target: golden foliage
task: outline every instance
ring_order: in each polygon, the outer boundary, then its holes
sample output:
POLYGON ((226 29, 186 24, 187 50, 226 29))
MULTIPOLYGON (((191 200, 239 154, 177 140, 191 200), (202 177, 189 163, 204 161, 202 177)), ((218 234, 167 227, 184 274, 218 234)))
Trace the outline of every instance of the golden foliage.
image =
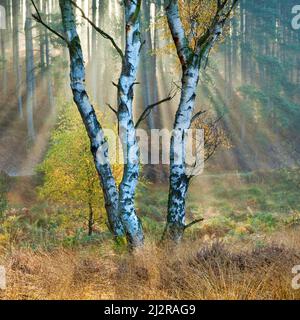
POLYGON ((226 133, 223 129, 221 123, 221 118, 214 119, 211 115, 205 113, 199 117, 193 122, 192 126, 193 128, 202 129, 204 132, 204 157, 205 161, 211 158, 219 147, 231 148, 230 142, 226 133))
MULTIPOLYGON (((217 11, 217 1, 207 0, 179 0, 179 7, 181 20, 185 31, 186 38, 187 38, 191 49, 195 49, 195 46, 198 40, 208 29, 211 25, 217 11)), ((174 43, 171 39, 171 34, 168 26, 167 17, 164 15, 158 15, 156 19, 156 28, 159 29, 161 39, 164 45, 156 49, 155 53, 159 55, 169 55, 177 57, 176 50, 174 43)), ((223 35, 220 39, 221 43, 231 27, 227 24, 224 29, 223 35)), ((176 72, 180 72, 180 64, 177 58, 174 67, 176 72)))
POLYGON ((217 1, 205 0, 179 0, 180 13, 182 19, 183 25, 190 41, 191 48, 194 48, 198 39, 203 35, 210 26, 215 15, 217 10, 217 1))
MULTIPOLYGON (((65 207, 72 208, 74 212, 78 212, 82 215, 86 216, 87 210, 91 207, 98 217, 105 213, 103 194, 100 186, 99 179, 94 164, 93 158, 90 149, 90 142, 79 114, 73 104, 64 104, 59 116, 57 125, 51 137, 50 148, 43 162, 37 170, 43 173, 44 181, 43 185, 39 189, 39 194, 40 198, 60 207, 65 207)), ((118 183, 121 179, 123 167, 119 165, 113 165, 113 173, 118 183)), ((101 114, 101 118, 105 121, 105 117, 101 114)))

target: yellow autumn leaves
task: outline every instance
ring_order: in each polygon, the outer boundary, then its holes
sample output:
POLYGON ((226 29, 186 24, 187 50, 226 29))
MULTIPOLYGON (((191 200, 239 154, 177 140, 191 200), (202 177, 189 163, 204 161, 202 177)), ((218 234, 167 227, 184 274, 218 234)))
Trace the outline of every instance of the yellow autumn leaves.
MULTIPOLYGON (((82 216, 87 218, 89 206, 92 206, 96 220, 105 217, 105 212, 103 194, 100 187, 99 181, 90 150, 90 143, 83 124, 75 105, 65 102, 59 115, 56 127, 53 131, 50 142, 49 150, 43 162, 37 170, 43 174, 43 185, 39 189, 39 196, 53 205, 57 205, 61 208, 72 209, 73 214, 82 216)), ((123 167, 119 165, 113 165, 113 173, 118 183, 121 179, 123 167)), ((104 115, 99 115, 103 119, 105 120, 104 115)))

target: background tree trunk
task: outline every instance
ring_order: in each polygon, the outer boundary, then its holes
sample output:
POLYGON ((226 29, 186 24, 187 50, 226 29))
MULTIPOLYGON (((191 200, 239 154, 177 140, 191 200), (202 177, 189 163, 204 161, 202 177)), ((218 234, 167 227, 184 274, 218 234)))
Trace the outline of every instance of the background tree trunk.
POLYGON ((20 5, 19 1, 12 2, 13 27, 13 59, 14 71, 16 78, 16 89, 18 104, 19 116, 22 120, 23 116, 23 111, 22 92, 21 83, 22 79, 22 74, 20 61, 19 56, 19 21, 20 9, 20 5))
POLYGON ((33 48, 32 29, 32 17, 31 4, 30 0, 26 0, 26 17, 25 28, 26 50, 26 82, 27 92, 26 107, 27 121, 28 137, 31 142, 35 139, 35 130, 33 114, 35 98, 35 83, 34 60, 33 48))

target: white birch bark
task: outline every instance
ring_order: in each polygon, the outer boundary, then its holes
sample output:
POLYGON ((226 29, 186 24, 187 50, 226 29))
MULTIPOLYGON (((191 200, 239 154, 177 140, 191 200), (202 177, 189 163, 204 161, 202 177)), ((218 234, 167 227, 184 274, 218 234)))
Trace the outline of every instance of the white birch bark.
POLYGON ((63 24, 68 43, 70 58, 70 72, 71 88, 73 93, 73 97, 80 113, 91 143, 91 151, 93 155, 95 164, 100 180, 105 200, 105 205, 111 230, 116 237, 122 237, 124 234, 124 229, 118 214, 118 205, 119 199, 118 192, 115 180, 113 176, 108 156, 108 148, 104 133, 101 126, 98 121, 93 107, 90 102, 86 89, 85 82, 85 70, 82 50, 79 37, 77 33, 75 20, 72 5, 70 0, 59 0, 62 16, 63 24))
MULTIPOLYGON (((189 178, 186 173, 185 154, 184 134, 186 130, 190 128, 195 106, 196 92, 199 81, 200 72, 204 71, 210 51, 220 36, 228 15, 222 13, 224 6, 230 2, 230 0, 218 1, 218 5, 223 6, 213 19, 211 27, 207 29, 203 36, 199 38, 195 49, 191 49, 180 17, 179 10, 178 0, 167 0, 166 11, 168 23, 177 52, 178 57, 182 66, 182 86, 180 103, 176 113, 174 125, 176 136, 181 138, 177 139, 175 147, 175 137, 172 136, 170 150, 170 170, 169 193, 168 211, 167 222, 163 238, 168 238, 178 243, 182 238, 186 227, 186 207, 185 202, 189 184, 189 178), (181 163, 176 162, 176 154, 181 153, 181 163)), ((233 0, 233 4, 238 1, 233 0)))
POLYGON ((141 41, 139 16, 141 4, 141 0, 134 1, 124 0, 125 12, 126 31, 125 40, 125 52, 122 65, 122 70, 118 84, 118 109, 119 131, 121 141, 123 149, 124 159, 124 173, 122 181, 119 188, 119 210, 121 218, 127 234, 127 238, 131 246, 135 247, 142 246, 144 241, 142 226, 140 220, 136 214, 134 201, 136 188, 139 175, 139 147, 137 141, 135 127, 133 119, 133 103, 134 89, 140 57, 140 53, 142 44, 141 41))

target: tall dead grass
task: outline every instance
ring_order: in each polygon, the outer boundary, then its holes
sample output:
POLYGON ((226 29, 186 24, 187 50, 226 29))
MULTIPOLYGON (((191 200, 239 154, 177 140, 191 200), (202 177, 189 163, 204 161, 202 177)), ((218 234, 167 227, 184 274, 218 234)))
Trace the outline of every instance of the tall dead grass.
POLYGON ((4 264, 7 269, 8 287, 6 291, 0 292, 0 299, 300 299, 300 290, 293 290, 291 284, 293 276, 291 269, 295 265, 300 264, 300 257, 299 252, 300 238, 299 229, 293 232, 283 233, 277 235, 262 247, 254 248, 252 244, 238 243, 224 244, 218 241, 208 243, 187 241, 178 247, 174 248, 162 248, 148 242, 144 250, 133 254, 124 253, 119 255, 107 245, 101 248, 86 247, 81 250, 71 250, 61 249, 51 252, 46 252, 27 250, 14 250, 10 252, 2 252, 0 259, 0 264, 4 264))

